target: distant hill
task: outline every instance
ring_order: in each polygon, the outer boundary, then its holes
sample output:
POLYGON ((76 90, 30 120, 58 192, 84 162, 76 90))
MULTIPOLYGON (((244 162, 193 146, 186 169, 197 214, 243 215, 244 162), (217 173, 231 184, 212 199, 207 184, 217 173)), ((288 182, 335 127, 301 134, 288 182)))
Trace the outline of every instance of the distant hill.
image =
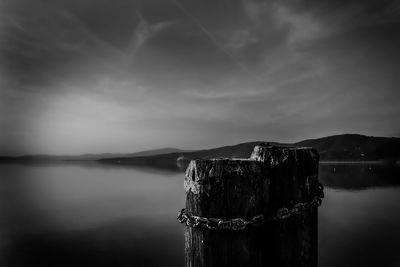
POLYGON ((90 161, 102 159, 113 158, 119 158, 148 156, 178 152, 187 152, 181 149, 173 148, 162 148, 160 149, 149 150, 132 153, 125 153, 127 154, 119 153, 109 153, 93 154, 71 155, 27 155, 12 157, 8 157, 6 156, 0 157, 0 161, 47 161, 51 160, 64 161, 77 161, 90 160, 90 161))
POLYGON ((148 156, 162 154, 172 153, 183 152, 190 152, 187 150, 183 150, 175 148, 162 148, 160 149, 148 150, 135 153, 134 152, 135 156, 148 156))
MULTIPOLYGON (((275 144, 300 147, 303 146, 312 147, 318 150, 321 157, 321 161, 396 161, 400 160, 400 138, 372 137, 354 134, 344 134, 315 139, 306 140, 299 142, 290 144, 286 144, 270 142, 271 144, 275 144)), ((108 163, 147 165, 164 166, 172 164, 179 165, 184 168, 189 160, 196 158, 209 158, 222 157, 245 158, 249 157, 255 145, 261 144, 261 141, 256 141, 230 146, 225 146, 217 148, 187 152, 178 152, 149 156, 100 159, 100 162, 108 163)))
MULTIPOLYGON (((182 150, 175 148, 165 148, 126 154, 114 154, 110 153, 100 154, 87 154, 75 156, 59 156, 37 155, 14 157, 0 157, 0 162, 9 161, 54 160, 97 160, 103 163, 110 163, 140 165, 148 165, 164 167, 177 166, 183 169, 192 158, 213 158, 220 157, 243 158, 248 158, 253 150, 254 146, 260 144, 262 141, 255 141, 230 146, 226 146, 210 149, 192 151, 182 150)), ((290 144, 286 144, 270 142, 272 144, 292 146, 299 146, 313 147, 319 151, 321 161, 381 161, 394 162, 400 160, 400 138, 373 137, 355 134, 343 134, 316 139, 312 139, 290 144)))
POLYGON ((400 138, 374 137, 355 134, 346 134, 342 135, 338 135, 315 139, 305 140, 294 144, 294 145, 312 147, 318 150, 322 159, 320 160, 331 161, 396 161, 400 160, 400 138))
POLYGON ((256 145, 262 142, 250 142, 231 146, 226 146, 212 149, 200 150, 188 152, 178 152, 156 155, 150 156, 130 157, 101 159, 100 161, 106 163, 130 164, 164 166, 180 164, 185 165, 190 159, 197 158, 207 158, 228 157, 239 158, 248 157, 251 153, 255 145, 256 145))

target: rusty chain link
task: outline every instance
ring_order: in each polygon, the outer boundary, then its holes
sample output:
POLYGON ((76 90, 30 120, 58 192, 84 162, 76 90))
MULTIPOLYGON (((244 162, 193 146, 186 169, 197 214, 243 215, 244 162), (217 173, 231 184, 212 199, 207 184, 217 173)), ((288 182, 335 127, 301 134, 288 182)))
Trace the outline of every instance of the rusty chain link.
POLYGON ((318 207, 322 202, 322 198, 324 198, 323 185, 319 183, 316 189, 316 193, 312 200, 308 202, 300 202, 296 204, 291 208, 281 208, 266 218, 261 214, 256 215, 249 220, 246 220, 242 218, 237 218, 225 220, 223 219, 202 217, 186 213, 186 208, 182 209, 178 214, 177 220, 181 223, 183 223, 190 227, 195 227, 204 228, 212 230, 243 230, 250 226, 255 227, 263 225, 267 221, 279 220, 283 220, 295 215, 301 214, 303 212, 311 208, 318 207))

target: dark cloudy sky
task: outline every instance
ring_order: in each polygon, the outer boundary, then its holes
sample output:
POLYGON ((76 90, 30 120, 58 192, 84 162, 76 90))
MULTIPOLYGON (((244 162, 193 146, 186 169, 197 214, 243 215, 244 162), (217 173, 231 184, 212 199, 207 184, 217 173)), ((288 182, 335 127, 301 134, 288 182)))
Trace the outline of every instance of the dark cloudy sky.
POLYGON ((140 1, 116 0, 0 0, 0 154, 44 153, 55 154, 73 154, 89 152, 130 152, 146 149, 169 146, 184 148, 205 148, 254 140, 293 141, 343 133, 360 133, 369 135, 400 136, 400 2, 379 0, 262 1, 248 0, 237 1, 221 0, 144 0, 140 1))

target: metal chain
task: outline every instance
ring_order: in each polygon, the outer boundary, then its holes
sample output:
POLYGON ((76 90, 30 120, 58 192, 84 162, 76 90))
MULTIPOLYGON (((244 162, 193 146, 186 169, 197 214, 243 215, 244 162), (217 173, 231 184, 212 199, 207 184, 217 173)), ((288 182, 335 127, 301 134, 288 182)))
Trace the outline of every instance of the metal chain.
POLYGON ((183 223, 190 227, 195 227, 204 228, 212 230, 243 230, 250 226, 253 227, 261 226, 266 222, 276 220, 283 220, 288 218, 294 215, 297 215, 311 208, 318 207, 322 202, 322 198, 324 198, 323 185, 319 183, 316 189, 316 193, 312 200, 308 202, 300 202, 296 204, 291 208, 283 208, 279 209, 271 215, 266 218, 261 214, 256 215, 249 220, 246 220, 242 218, 237 218, 225 220, 223 219, 202 217, 188 214, 185 208, 181 210, 178 214, 177 220, 181 223, 183 223))

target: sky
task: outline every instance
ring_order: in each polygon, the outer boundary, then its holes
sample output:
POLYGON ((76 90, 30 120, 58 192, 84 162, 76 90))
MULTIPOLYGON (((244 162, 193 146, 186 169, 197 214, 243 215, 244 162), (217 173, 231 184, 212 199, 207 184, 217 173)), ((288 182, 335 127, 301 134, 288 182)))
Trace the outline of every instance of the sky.
POLYGON ((0 155, 41 154, 72 154, 114 152, 132 152, 163 147, 176 147, 184 149, 208 148, 257 140, 291 142, 343 133, 356 133, 378 136, 400 136, 400 88, 400 2, 380 0, 322 0, 318 1, 282 0, 261 1, 251 0, 45 0, 0 0, 0 155))

